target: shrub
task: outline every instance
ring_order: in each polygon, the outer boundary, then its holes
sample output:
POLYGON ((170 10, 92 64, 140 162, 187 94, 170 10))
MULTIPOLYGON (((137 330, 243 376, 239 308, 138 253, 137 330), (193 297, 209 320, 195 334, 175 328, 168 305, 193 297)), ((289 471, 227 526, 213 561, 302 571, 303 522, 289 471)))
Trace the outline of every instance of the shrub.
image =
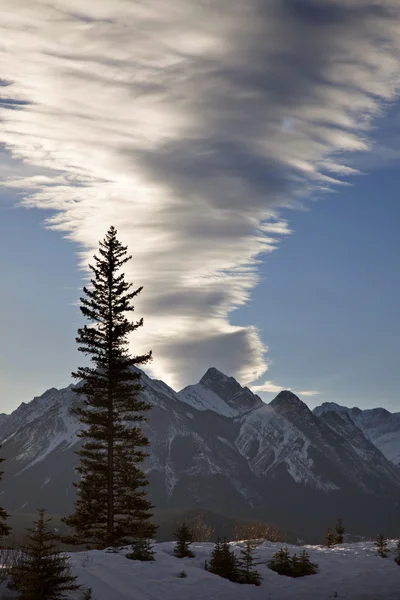
POLYGON ((264 539, 273 542, 281 541, 281 535, 279 529, 268 523, 255 521, 253 522, 246 522, 237 524, 234 528, 233 534, 236 541, 243 540, 249 540, 264 539))

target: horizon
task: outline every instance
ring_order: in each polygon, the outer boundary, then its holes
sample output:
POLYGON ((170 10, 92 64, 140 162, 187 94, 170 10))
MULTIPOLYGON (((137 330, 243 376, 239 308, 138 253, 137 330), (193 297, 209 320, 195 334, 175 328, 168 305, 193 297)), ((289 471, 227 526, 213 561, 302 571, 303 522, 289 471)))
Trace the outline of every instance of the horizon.
MULTIPOLYGON (((326 404, 333 404, 340 407, 344 407, 350 409, 361 408, 355 405, 351 406, 337 402, 327 402, 323 401, 319 403, 315 402, 313 406, 310 406, 310 401, 305 400, 298 394, 289 389, 282 388, 281 390, 273 394, 271 398, 267 401, 254 391, 248 386, 242 385, 238 381, 239 385, 243 388, 247 387, 254 394, 261 399, 264 403, 268 405, 279 396, 282 392, 290 392, 299 399, 313 412, 314 409, 326 404)), ((27 405, 34 400, 43 396, 49 391, 53 389, 57 391, 60 391, 76 384, 72 382, 68 385, 60 387, 53 386, 44 390, 42 393, 34 396, 29 400, 23 401, 9 412, 0 413, 9 415, 23 405, 27 405)), ((206 375, 209 370, 213 369, 228 378, 233 378, 237 381, 233 376, 223 373, 214 367, 209 367, 204 373, 202 377, 196 382, 187 385, 195 385, 199 383, 202 378, 206 375)), ((139 369, 139 370, 143 371, 146 376, 155 381, 163 381, 153 377, 148 373, 147 373, 145 368, 139 369)), ((380 409, 388 410, 380 406, 363 409, 362 410, 367 411, 382 410, 380 409)), ((175 393, 181 392, 184 388, 176 390, 172 388, 175 393)), ((393 411, 388 411, 390 414, 397 414, 393 411)))

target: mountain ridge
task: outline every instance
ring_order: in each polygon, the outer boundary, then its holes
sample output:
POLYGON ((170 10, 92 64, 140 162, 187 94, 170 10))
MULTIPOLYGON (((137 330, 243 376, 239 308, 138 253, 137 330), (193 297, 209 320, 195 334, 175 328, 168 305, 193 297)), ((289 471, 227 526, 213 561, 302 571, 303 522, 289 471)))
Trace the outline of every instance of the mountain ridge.
MULTIPOLYGON (((268 405, 250 390, 214 368, 209 368, 198 383, 176 392, 166 384, 143 373, 144 397, 153 407, 144 429, 151 442, 151 454, 145 465, 150 481, 150 494, 155 505, 165 508, 192 508, 217 509, 225 514, 228 497, 230 514, 253 518, 269 518, 295 529, 298 520, 312 524, 317 506, 322 520, 339 509, 363 529, 365 518, 364 512, 382 507, 383 518, 391 523, 393 509, 400 498, 400 471, 351 418, 351 409, 325 407, 312 411, 293 392, 283 391, 268 405), (296 521, 292 512, 296 501, 301 503, 296 521), (365 510, 356 505, 363 502, 365 510)), ((55 514, 64 514, 72 508, 77 459, 73 451, 79 448, 77 433, 80 426, 69 410, 80 401, 71 386, 60 390, 53 388, 18 408, 0 422, 0 441, 5 459, 2 487, 2 502, 8 510, 18 513, 46 506, 55 514)), ((363 421, 365 430, 372 431, 371 418, 356 413, 354 418, 363 421)), ((384 425, 393 433, 397 420, 389 427, 387 414, 384 425)))

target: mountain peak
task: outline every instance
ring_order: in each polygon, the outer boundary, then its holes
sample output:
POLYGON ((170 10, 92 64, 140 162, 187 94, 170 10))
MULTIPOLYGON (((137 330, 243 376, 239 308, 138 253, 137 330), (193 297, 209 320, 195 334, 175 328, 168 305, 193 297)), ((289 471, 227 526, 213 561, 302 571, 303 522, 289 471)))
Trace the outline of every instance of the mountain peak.
POLYGON ((289 390, 282 390, 269 404, 274 408, 287 408, 305 410, 309 412, 308 406, 301 400, 295 394, 289 390))
POLYGON ((215 367, 210 367, 203 376, 200 380, 199 383, 203 385, 207 385, 207 383, 214 382, 224 382, 228 380, 229 378, 215 367))

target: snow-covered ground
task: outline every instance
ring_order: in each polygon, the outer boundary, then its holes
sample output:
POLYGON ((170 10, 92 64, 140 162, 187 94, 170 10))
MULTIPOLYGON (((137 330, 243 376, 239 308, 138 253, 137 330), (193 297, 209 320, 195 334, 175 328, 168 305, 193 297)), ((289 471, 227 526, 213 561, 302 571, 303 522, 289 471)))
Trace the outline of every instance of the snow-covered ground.
MULTIPOLYGON (((127 548, 117 553, 98 551, 71 553, 71 559, 74 569, 82 584, 92 587, 94 600, 274 600, 326 600, 332 598, 358 600, 400 600, 400 567, 394 562, 395 550, 395 541, 389 543, 391 554, 386 560, 378 556, 372 542, 345 544, 329 549, 322 546, 305 546, 313 562, 319 563, 319 574, 295 579, 276 574, 264 564, 257 566, 264 580, 260 587, 232 583, 204 570, 204 561, 209 559, 214 544, 192 544, 196 556, 192 559, 178 559, 173 556, 174 542, 156 543, 156 558, 154 562, 143 563, 126 559, 127 548), (178 574, 183 570, 187 572, 187 578, 179 578, 178 574)), ((266 563, 283 544, 265 542, 260 545, 257 551, 258 561, 266 563)), ((290 553, 301 552, 302 547, 288 545, 290 553)), ((239 553, 240 543, 234 543, 235 547, 239 553)), ((72 600, 77 600, 79 595, 75 594, 72 600)))

